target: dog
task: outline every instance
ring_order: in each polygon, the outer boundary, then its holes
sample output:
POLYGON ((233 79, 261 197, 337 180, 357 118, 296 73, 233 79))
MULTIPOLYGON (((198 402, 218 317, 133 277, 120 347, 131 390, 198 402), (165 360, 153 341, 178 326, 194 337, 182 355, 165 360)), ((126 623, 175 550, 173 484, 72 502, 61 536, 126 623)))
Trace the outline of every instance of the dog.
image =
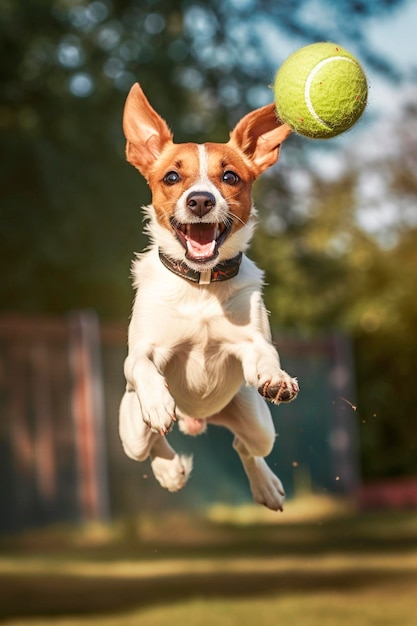
POLYGON ((169 127, 149 103, 137 82, 128 93, 123 116, 127 160, 145 177, 152 194, 152 204, 145 208, 150 247, 134 260, 132 268, 135 297, 128 335, 128 352, 124 368, 127 385, 120 407, 119 428, 121 441, 127 455, 140 462, 150 457, 153 474, 162 487, 174 492, 185 486, 192 469, 192 457, 177 454, 165 437, 176 420, 182 432, 193 436, 205 431, 207 423, 225 426, 234 434, 233 446, 241 460, 255 501, 275 511, 282 510, 285 496, 282 484, 263 459, 272 451, 276 435, 271 415, 265 399, 277 404, 292 401, 299 392, 298 382, 281 369, 278 353, 272 342, 268 316, 263 300, 263 272, 245 255, 256 224, 256 213, 251 194, 252 183, 261 173, 277 161, 282 143, 292 130, 279 120, 273 104, 251 111, 236 124, 227 143, 175 144, 169 127))

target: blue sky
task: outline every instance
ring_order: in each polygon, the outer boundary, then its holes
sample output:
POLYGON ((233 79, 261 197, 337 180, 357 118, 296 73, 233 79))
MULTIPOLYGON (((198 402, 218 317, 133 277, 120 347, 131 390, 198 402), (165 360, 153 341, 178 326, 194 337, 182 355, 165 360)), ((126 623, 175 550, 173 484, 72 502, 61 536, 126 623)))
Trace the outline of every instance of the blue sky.
POLYGON ((404 65, 406 67, 417 66, 417 43, 416 39, 417 19, 417 2, 414 0, 408 0, 408 2, 401 6, 394 12, 383 18, 375 18, 370 21, 367 33, 368 38, 374 49, 379 51, 383 54, 389 53, 390 58, 400 65, 404 65))
POLYGON ((370 92, 369 106, 370 112, 385 112, 389 114, 396 110, 404 92, 408 91, 409 85, 417 85, 417 1, 409 0, 406 4, 402 5, 399 9, 385 17, 370 20, 367 30, 368 41, 374 50, 388 57, 410 77, 400 88, 392 84, 376 74, 369 72, 370 92), (414 81, 411 76, 414 67, 414 81))

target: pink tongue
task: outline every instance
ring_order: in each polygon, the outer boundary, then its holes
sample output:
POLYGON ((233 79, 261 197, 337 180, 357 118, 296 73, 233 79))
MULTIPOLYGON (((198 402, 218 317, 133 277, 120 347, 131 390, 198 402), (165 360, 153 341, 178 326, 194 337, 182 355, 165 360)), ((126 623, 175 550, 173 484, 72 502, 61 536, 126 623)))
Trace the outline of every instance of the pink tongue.
POLYGON ((210 257, 214 254, 215 246, 215 226, 208 224, 191 224, 187 233, 187 251, 189 256, 195 258, 206 258, 210 257))

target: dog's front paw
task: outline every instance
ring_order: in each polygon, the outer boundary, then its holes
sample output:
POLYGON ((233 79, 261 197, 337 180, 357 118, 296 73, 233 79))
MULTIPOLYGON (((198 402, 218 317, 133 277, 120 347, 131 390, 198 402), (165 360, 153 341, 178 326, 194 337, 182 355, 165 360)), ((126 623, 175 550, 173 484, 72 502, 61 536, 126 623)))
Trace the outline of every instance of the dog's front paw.
POLYGON ((139 394, 139 400, 141 405, 143 421, 147 424, 151 431, 165 436, 169 431, 172 425, 176 420, 175 409, 175 402, 165 387, 163 393, 158 394, 143 392, 139 394))
POLYGON ((258 392, 266 399, 274 404, 278 404, 282 402, 290 402, 297 397, 299 390, 297 379, 291 377, 284 371, 282 371, 279 377, 274 377, 262 383, 258 388, 258 392))

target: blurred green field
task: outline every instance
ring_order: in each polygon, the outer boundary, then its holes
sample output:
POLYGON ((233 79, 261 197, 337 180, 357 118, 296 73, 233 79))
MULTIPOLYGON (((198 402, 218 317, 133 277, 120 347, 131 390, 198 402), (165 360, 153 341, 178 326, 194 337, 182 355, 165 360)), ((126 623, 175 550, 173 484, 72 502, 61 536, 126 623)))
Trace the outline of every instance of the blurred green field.
POLYGON ((81 529, 54 529, 0 541, 0 622, 17 626, 82 626, 161 626, 184 623, 188 626, 250 626, 288 625, 307 626, 417 626, 417 516, 415 512, 362 514, 340 510, 337 514, 324 513, 305 520, 306 515, 270 516, 251 509, 237 515, 230 511, 215 510, 209 515, 191 517, 173 513, 156 520, 142 518, 106 527, 97 526, 81 529))

